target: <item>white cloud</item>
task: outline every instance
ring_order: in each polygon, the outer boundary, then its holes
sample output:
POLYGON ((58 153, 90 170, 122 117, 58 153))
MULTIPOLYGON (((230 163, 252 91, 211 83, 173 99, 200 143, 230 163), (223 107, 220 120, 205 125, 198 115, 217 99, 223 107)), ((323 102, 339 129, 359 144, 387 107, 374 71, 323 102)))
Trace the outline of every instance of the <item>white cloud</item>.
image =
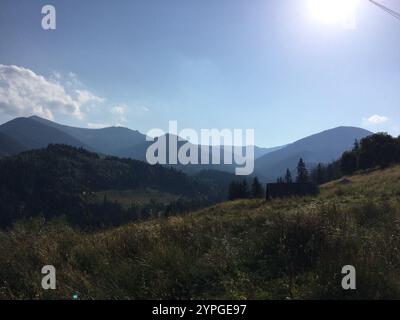
POLYGON ((124 115, 125 113, 125 111, 126 105, 116 105, 118 106, 114 106, 111 110, 111 111, 113 114, 124 115))
MULTIPOLYGON (((76 89, 70 94, 63 85, 52 77, 48 79, 26 68, 13 65, 4 65, 0 64, 0 111, 9 116, 26 116, 34 114, 49 119, 54 119, 54 114, 59 113, 71 115, 81 120, 83 116, 81 108, 84 104, 104 102, 104 99, 98 97, 86 90, 82 90, 76 89)), ((76 78, 75 73, 72 77, 76 78)))
POLYGON ((379 125, 385 123, 389 120, 388 117, 375 114, 367 119, 365 120, 370 124, 375 125, 379 125))
POLYGON ((76 90, 78 104, 79 102, 81 105, 89 103, 101 103, 106 99, 96 96, 90 92, 86 90, 76 90))
POLYGON ((119 104, 121 105, 117 105, 112 108, 111 109, 111 113, 115 116, 116 120, 118 126, 122 126, 122 123, 126 123, 127 121, 126 117, 125 116, 127 106, 124 104, 119 104))

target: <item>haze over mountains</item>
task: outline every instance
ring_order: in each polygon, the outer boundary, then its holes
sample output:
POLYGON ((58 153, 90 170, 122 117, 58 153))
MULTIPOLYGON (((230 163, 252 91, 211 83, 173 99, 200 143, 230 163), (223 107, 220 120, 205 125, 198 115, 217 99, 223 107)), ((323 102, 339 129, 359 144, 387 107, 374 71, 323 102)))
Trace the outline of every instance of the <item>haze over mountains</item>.
POLYGON ((338 127, 333 129, 328 130, 306 137, 286 146, 286 147, 271 153, 262 156, 256 159, 255 168, 256 173, 265 176, 268 180, 276 178, 284 174, 288 167, 293 173, 301 156, 307 165, 310 168, 320 163, 328 163, 339 158, 343 152, 349 150, 354 146, 354 142, 372 134, 372 132, 361 128, 353 127, 338 127))
POLYGON ((42 125, 56 129, 64 134, 72 137, 81 143, 94 151, 105 154, 120 156, 124 156, 123 153, 125 149, 129 149, 134 146, 144 142, 146 140, 146 136, 137 131, 122 127, 110 127, 99 129, 78 128, 64 125, 35 116, 28 118, 22 118, 34 122, 38 122, 42 125))
MULTIPOLYGON (((35 116, 27 118, 16 118, 0 126, 0 156, 13 155, 25 150, 44 148, 49 144, 65 144, 77 147, 81 147, 97 153, 135 159, 144 161, 147 148, 152 142, 146 140, 146 135, 131 129, 120 127, 112 127, 100 129, 91 129, 70 127, 35 116)), ((373 133, 363 129, 354 127, 337 127, 302 139, 288 145, 274 148, 265 148, 255 147, 255 174, 272 181, 282 175, 287 168, 294 169, 300 157, 304 159, 308 166, 312 167, 318 163, 327 163, 338 158, 345 151, 351 149, 356 139, 360 139, 373 133)), ((184 166, 178 165, 177 167, 188 173, 195 173, 205 169, 215 169, 224 171, 233 172, 235 166, 229 165, 194 165, 184 166)), ((223 153, 222 147, 214 146, 211 150, 223 153)), ((207 146, 198 146, 199 150, 207 146)))

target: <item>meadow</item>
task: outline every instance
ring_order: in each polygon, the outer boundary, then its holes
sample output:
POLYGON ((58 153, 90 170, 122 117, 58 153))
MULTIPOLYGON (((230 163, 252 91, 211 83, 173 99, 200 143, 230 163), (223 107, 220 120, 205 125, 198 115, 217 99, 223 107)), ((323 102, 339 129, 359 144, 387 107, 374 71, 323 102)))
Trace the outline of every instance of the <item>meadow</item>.
POLYGON ((0 232, 0 299, 70 299, 75 293, 81 299, 400 299, 400 166, 393 166, 386 169, 360 173, 347 177, 348 181, 338 180, 322 185, 320 196, 267 201, 260 199, 230 201, 184 215, 150 220, 94 232, 85 232, 70 226, 61 217, 48 221, 41 217, 17 222, 10 230, 0 232), (41 268, 49 263, 57 269, 57 290, 43 290, 41 286, 41 268), (353 265, 357 272, 357 289, 345 291, 341 286, 343 265, 353 265))

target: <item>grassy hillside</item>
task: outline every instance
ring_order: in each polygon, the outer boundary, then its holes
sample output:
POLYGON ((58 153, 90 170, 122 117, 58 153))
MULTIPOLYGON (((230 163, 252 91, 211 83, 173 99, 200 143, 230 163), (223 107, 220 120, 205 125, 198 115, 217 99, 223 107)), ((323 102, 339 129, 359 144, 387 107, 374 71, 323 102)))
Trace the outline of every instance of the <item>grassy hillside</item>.
POLYGON ((144 299, 195 298, 271 299, 392 298, 400 298, 400 166, 350 177, 350 183, 335 181, 323 186, 321 194, 318 198, 297 198, 267 202, 260 200, 243 200, 224 203, 187 215, 132 224, 95 233, 84 233, 73 229, 61 220, 45 224, 41 219, 20 222, 10 231, 0 233, 0 298, 70 298, 76 292, 82 299, 117 298, 144 299), (41 266, 53 264, 57 270, 58 290, 46 291, 41 289, 41 266), (341 268, 349 264, 355 266, 357 271, 357 291, 343 291, 341 287, 341 268))

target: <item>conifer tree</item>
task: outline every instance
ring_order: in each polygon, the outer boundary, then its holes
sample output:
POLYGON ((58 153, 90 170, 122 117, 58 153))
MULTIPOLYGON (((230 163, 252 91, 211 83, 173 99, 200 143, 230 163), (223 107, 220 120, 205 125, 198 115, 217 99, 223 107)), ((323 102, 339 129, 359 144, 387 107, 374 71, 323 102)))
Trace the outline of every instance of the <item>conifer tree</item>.
POLYGON ((300 158, 300 159, 297 166, 297 180, 296 178, 297 183, 302 183, 302 184, 310 182, 309 181, 308 172, 306 168, 305 164, 302 158, 300 158))
POLYGON ((285 183, 290 184, 294 181, 292 181, 292 176, 290 170, 288 169, 286 170, 285 179, 285 183))
POLYGON ((254 177, 251 188, 251 196, 254 198, 260 198, 264 197, 264 190, 262 186, 257 177, 254 177))

